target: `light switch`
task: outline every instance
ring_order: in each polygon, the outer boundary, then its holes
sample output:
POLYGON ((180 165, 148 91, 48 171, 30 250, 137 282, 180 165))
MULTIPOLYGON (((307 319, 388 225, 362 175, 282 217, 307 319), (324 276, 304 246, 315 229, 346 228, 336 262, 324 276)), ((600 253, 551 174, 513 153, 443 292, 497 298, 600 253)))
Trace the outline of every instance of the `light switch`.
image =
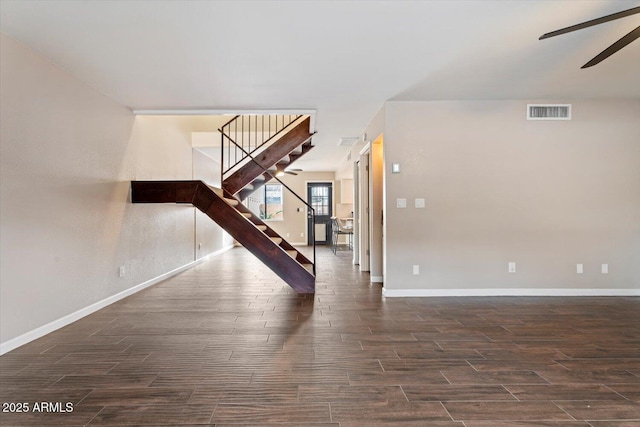
POLYGON ((406 208, 407 206, 407 200, 404 198, 398 198, 397 201, 397 208, 406 208))
POLYGON ((423 198, 416 198, 415 201, 415 208, 425 208, 425 199, 423 198))
POLYGON ((395 174, 400 173, 400 164, 398 163, 392 163, 392 168, 391 172, 395 174))

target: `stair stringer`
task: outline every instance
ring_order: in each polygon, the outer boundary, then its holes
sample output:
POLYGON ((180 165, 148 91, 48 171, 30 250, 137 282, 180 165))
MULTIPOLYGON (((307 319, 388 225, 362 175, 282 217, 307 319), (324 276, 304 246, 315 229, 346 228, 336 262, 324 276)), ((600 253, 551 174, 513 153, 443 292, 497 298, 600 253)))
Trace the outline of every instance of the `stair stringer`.
MULTIPOLYGON (((264 232, 258 229, 257 225, 228 203, 202 181, 132 181, 132 203, 190 203, 212 219, 250 252, 259 259, 295 290, 300 293, 315 293, 315 276, 286 252, 286 248, 276 243, 264 232)), ((303 255, 298 252, 297 259, 303 255)), ((276 234, 272 229, 268 228, 270 232, 276 234)))
MULTIPOLYGON (((263 233, 270 237, 275 237, 283 239, 279 246, 282 247, 285 251, 290 250, 295 250, 297 253, 295 260, 302 265, 307 264, 312 264, 312 262, 281 236, 264 222, 243 204, 239 203, 239 205, 233 208, 242 213, 253 214, 248 220, 257 226, 263 226, 267 229, 263 233)), ((225 197, 232 198, 232 196, 225 192, 225 197)), ((235 199, 237 200, 237 196, 235 199)))

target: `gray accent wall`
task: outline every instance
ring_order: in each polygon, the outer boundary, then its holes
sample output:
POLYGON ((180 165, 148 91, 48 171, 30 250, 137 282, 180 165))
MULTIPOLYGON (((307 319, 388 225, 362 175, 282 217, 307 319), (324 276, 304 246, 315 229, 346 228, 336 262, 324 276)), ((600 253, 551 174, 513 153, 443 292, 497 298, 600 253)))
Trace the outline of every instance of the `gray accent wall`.
POLYGON ((573 101, 573 119, 569 121, 526 121, 526 100, 504 101, 387 102, 385 106, 384 130, 386 219, 386 263, 385 292, 426 294, 430 292, 456 294, 456 290, 493 289, 508 295, 515 289, 563 289, 612 291, 640 289, 640 101, 573 101), (407 209, 396 209, 396 198, 407 198, 407 209), (414 208, 414 198, 425 198, 426 209, 414 208), (401 174, 390 174, 391 163, 401 163, 401 174), (517 273, 507 273, 508 262, 517 262, 517 273), (601 274, 601 264, 608 264, 609 274, 601 274), (413 275, 412 265, 420 265, 420 275, 413 275), (576 274, 579 262, 584 268, 584 274, 576 274))
MULTIPOLYGON (((23 343, 65 323, 64 319, 76 318, 91 311, 92 306, 195 261, 195 210, 192 206, 169 204, 130 204, 130 180, 135 179, 191 179, 193 174, 191 137, 192 125, 188 118, 170 117, 135 117, 130 110, 87 86, 68 73, 7 36, 0 34, 2 58, 1 62, 0 205, 1 264, 0 291, 0 340, 5 348, 12 348, 8 341, 23 343), (121 266, 126 270, 123 278, 118 274, 121 266)), ((218 229, 201 230, 206 251, 213 252, 222 248, 223 237, 218 229)))

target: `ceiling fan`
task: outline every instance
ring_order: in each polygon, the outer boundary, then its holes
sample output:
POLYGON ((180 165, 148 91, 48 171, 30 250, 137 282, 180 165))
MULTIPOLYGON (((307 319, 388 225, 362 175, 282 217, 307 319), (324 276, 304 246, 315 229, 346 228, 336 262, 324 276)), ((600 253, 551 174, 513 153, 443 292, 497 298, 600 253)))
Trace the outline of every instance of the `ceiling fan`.
POLYGON ((301 172, 304 170, 300 169, 289 169, 280 167, 276 167, 276 169, 274 170, 269 170, 269 172, 278 177, 282 177, 285 173, 288 174, 296 176, 299 174, 295 172, 301 172))
MULTIPOLYGON (((544 34, 538 38, 540 40, 571 32, 618 19, 635 14, 640 13, 640 7, 636 7, 581 23, 544 34)), ((615 53, 640 37, 640 25, 633 30, 618 40, 581 67, 582 69, 594 66, 615 53)))

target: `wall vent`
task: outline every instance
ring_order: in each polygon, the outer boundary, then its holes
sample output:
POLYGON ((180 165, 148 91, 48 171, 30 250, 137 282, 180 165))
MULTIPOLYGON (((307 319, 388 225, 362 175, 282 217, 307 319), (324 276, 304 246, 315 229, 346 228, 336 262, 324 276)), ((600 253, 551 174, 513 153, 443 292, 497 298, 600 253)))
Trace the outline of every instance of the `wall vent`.
POLYGON ((527 120, 571 120, 571 104, 527 104, 527 120))

